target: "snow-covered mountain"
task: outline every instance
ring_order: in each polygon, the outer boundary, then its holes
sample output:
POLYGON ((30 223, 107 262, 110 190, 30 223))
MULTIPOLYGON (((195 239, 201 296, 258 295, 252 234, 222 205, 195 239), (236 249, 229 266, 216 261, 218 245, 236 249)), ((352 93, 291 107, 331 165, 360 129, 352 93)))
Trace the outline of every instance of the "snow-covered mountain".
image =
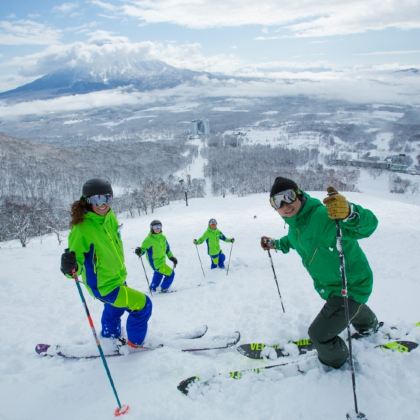
POLYGON ((183 83, 192 81, 199 76, 208 75, 207 73, 176 68, 158 60, 150 60, 128 59, 123 62, 98 62, 68 67, 60 68, 18 88, 0 93, 0 99, 6 99, 10 101, 17 101, 35 99, 43 99, 66 95, 80 94, 116 88, 130 87, 137 90, 145 91, 155 89, 171 88, 183 83))
MULTIPOLYGON (((286 313, 282 311, 269 259, 259 246, 259 237, 264 234, 280 237, 286 233, 282 220, 269 206, 266 193, 244 197, 191 199, 187 208, 181 201, 159 209, 153 214, 132 219, 120 217, 128 274, 128 285, 146 292, 147 286, 141 264, 133 251, 148 232, 151 219, 160 219, 172 250, 179 262, 174 283, 177 293, 153 296, 153 309, 148 336, 150 340, 206 323, 209 327, 209 335, 241 331, 242 343, 263 340, 274 343, 306 337, 308 327, 323 304, 295 252, 272 254, 286 313), (224 234, 235 237, 228 277, 223 270, 210 271, 205 245, 199 247, 206 277, 202 274, 196 250, 191 240, 204 232, 209 217, 216 217, 224 234)), ((60 255, 66 244, 58 245, 55 236, 34 239, 24 249, 16 242, 2 243, 0 250, 0 297, 2 305, 0 368, 1 419, 26 420, 73 420, 112 419, 116 402, 100 360, 75 361, 41 358, 34 353, 35 344, 41 342, 77 344, 95 351, 95 345, 74 282, 64 277, 59 269, 60 255)), ((223 379, 188 398, 177 390, 178 381, 194 375, 206 376, 219 372, 256 367, 280 361, 260 361, 244 358, 234 349, 191 354, 167 347, 155 351, 109 359, 109 366, 121 401, 132 408, 126 420, 261 420, 311 420, 342 419, 354 407, 350 371, 325 372, 319 367, 314 367, 305 375, 295 375, 276 369, 246 376, 237 381, 223 379)), ((374 290, 368 303, 382 321, 408 328, 418 319, 418 298, 420 291, 418 276, 418 257, 420 253, 420 214, 418 206, 380 197, 371 191, 367 193, 344 193, 350 200, 373 210, 379 219, 378 230, 369 238, 360 241, 374 272, 374 290)), ((417 420, 420 407, 418 388, 420 365, 420 349, 405 354, 378 351, 368 339, 353 342, 353 350, 359 366, 356 377, 359 408, 371 420, 417 420)), ((99 331, 102 303, 85 294, 96 327, 99 331)), ((420 332, 418 327, 406 339, 420 341, 420 332)), ((230 244, 222 243, 225 253, 229 256, 230 244)), ((314 197, 323 198, 326 192, 314 192, 314 197)), ((150 267, 145 265, 150 279, 150 267)))

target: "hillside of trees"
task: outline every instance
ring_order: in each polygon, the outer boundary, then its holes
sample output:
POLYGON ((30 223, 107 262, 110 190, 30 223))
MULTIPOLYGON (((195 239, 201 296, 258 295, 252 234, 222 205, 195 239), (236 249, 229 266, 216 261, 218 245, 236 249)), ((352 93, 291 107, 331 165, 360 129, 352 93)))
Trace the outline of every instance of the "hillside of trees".
MULTIPOLYGON (((80 197, 81 186, 88 178, 99 177, 108 179, 116 189, 113 207, 117 212, 126 212, 131 215, 152 213, 156 208, 167 205, 170 201, 204 196, 205 180, 188 178, 181 183, 173 174, 187 166, 197 156, 198 148, 182 139, 169 142, 112 141, 102 142, 89 141, 79 142, 74 147, 70 142, 58 143, 41 143, 0 135, 1 178, 0 189, 0 242, 17 238, 24 247, 32 237, 54 232, 60 242, 60 231, 68 228, 70 204, 80 197)), ((243 195, 269 191, 273 180, 280 173, 296 180, 302 188, 309 190, 324 189, 327 182, 333 184, 340 189, 354 190, 359 172, 353 168, 337 170, 324 168, 318 161, 318 149, 295 149, 258 145, 245 146, 233 141, 220 142, 210 139, 201 152, 208 162, 204 170, 204 175, 210 181, 213 194, 225 196, 229 194, 243 195)))

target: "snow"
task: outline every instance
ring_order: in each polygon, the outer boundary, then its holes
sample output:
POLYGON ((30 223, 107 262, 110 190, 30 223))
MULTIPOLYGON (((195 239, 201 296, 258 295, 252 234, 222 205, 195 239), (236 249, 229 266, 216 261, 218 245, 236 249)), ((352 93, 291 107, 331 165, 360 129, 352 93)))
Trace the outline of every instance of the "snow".
MULTIPOLYGON (((162 219, 164 232, 178 261, 174 286, 179 292, 153 297, 154 305, 148 340, 208 323, 210 335, 241 331, 242 343, 261 340, 273 343, 306 337, 309 325, 324 303, 313 289, 312 282, 295 252, 285 255, 273 252, 273 259, 286 312, 282 311, 268 256, 258 245, 262 234, 279 237, 286 233, 283 221, 269 206, 266 193, 239 198, 230 196, 190 200, 188 207, 181 201, 159 209, 154 214, 133 219, 120 217, 128 271, 128 283, 134 288, 145 291, 147 287, 141 264, 133 251, 145 236, 151 219, 162 219), (206 276, 202 274, 193 240, 202 234, 210 217, 217 218, 220 228, 226 235, 235 237, 229 274, 222 270, 210 271, 205 245, 198 246, 206 276)), ((2 319, 0 330, 2 341, 0 363, 2 405, 0 411, 1 420, 73 420, 112 419, 117 405, 100 360, 84 361, 67 361, 59 358, 47 359, 35 355, 34 346, 41 342, 95 345, 74 282, 65 278, 59 270, 60 255, 65 245, 59 246, 53 235, 32 240, 26 248, 21 248, 17 242, 1 243, 0 251, 2 319)), ((259 375, 249 375, 238 381, 220 380, 201 394, 196 392, 190 397, 183 396, 176 388, 179 381, 196 374, 201 376, 276 362, 271 360, 264 362, 247 359, 233 349, 192 354, 166 347, 150 352, 109 359, 108 363, 121 401, 130 405, 131 411, 123 418, 157 420, 170 419, 218 420, 233 419, 313 420, 342 419, 354 408, 350 371, 325 372, 316 365, 305 375, 296 376, 273 369, 259 375)), ((420 253, 420 206, 369 193, 345 193, 349 199, 373 210, 380 220, 379 228, 371 237, 360 242, 368 257, 375 276, 375 285, 369 304, 381 320, 407 328, 418 322, 418 298, 420 291, 418 260, 420 253)), ((420 350, 405 354, 376 351, 365 340, 352 342, 359 368, 356 375, 359 408, 370 420, 417 419, 420 406, 419 390, 420 350)), ((84 293, 99 332, 102 304, 84 293)), ((418 327, 406 338, 420 340, 418 327)), ((222 243, 228 257, 232 245, 222 243)), ((314 192, 314 197, 323 198, 323 192, 314 192)), ((146 267, 150 279, 151 269, 146 267)))

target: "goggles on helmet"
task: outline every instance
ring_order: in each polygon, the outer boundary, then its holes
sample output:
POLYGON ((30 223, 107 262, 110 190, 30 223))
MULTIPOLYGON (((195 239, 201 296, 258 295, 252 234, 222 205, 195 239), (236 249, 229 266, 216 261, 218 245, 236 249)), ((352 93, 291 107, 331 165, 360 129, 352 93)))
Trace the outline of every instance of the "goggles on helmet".
POLYGON ((162 224, 155 224, 151 226, 151 228, 153 231, 162 230, 162 224))
POLYGON ((296 201, 297 197, 297 195, 296 191, 292 189, 287 189, 289 190, 282 191, 278 193, 271 197, 270 198, 270 203, 272 207, 276 210, 280 209, 284 204, 290 204, 296 201))
POLYGON ((90 204, 96 207, 97 207, 101 206, 105 204, 110 205, 112 202, 113 198, 112 194, 100 194, 98 195, 94 195, 86 198, 86 201, 90 204))

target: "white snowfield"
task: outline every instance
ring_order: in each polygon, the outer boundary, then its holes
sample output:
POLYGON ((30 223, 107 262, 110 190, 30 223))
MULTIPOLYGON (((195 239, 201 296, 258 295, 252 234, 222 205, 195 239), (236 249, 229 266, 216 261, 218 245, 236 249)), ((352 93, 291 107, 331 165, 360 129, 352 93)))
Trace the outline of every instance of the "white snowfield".
MULTIPOLYGON (((144 292, 148 289, 139 259, 133 252, 148 232, 150 220, 158 218, 163 222, 163 230, 178 261, 174 286, 179 292, 153 297, 153 313, 149 325, 149 340, 155 340, 167 334, 209 324, 209 335, 242 331, 241 343, 260 340, 270 343, 285 343, 290 339, 307 338, 307 328, 324 303, 313 289, 312 282, 294 251, 286 255, 272 252, 286 313, 282 311, 268 255, 260 249, 259 241, 261 234, 281 238, 287 231, 282 220, 269 206, 267 193, 243 197, 192 199, 187 207, 181 201, 157 210, 155 214, 131 219, 121 218, 129 285, 144 292), (202 235, 211 217, 218 219, 220 229, 229 237, 235 238, 229 272, 210 269, 205 243, 199 247, 206 277, 202 273, 193 239, 202 235)), ((64 277, 59 270, 60 256, 66 244, 59 246, 54 236, 33 239, 25 250, 15 242, 0 243, 0 297, 1 301, 0 392, 1 397, 0 420, 76 420, 112 419, 117 405, 100 359, 76 361, 39 357, 33 350, 37 343, 86 343, 86 348, 96 349, 74 282, 64 277)), ((204 377, 213 373, 253 367, 276 362, 252 360, 242 356, 234 349, 197 353, 184 353, 168 346, 155 351, 107 360, 122 403, 129 404, 132 410, 122 418, 156 420, 328 420, 345 419, 345 414, 354 408, 350 371, 325 372, 317 366, 304 375, 289 376, 273 369, 259 375, 249 375, 240 380, 221 381, 192 397, 186 397, 177 390, 178 381, 197 374, 204 377)), ((374 290, 368 303, 382 321, 408 328, 420 319, 419 307, 420 285, 420 207, 363 193, 347 193, 349 200, 373 210, 379 219, 379 227, 371 237, 360 242, 368 257, 375 276, 374 290)), ((420 410, 420 349, 404 354, 381 351, 361 340, 353 342, 354 352, 360 368, 356 375, 359 408, 371 420, 418 420, 420 410)), ((90 297, 84 288, 86 299, 99 333, 102 304, 90 297)), ((407 338, 420 341, 418 327, 407 338)), ((221 242, 227 258, 231 245, 221 242)), ((315 191, 314 196, 323 199, 324 193, 315 191)), ((146 265, 150 281, 152 270, 146 265)))

